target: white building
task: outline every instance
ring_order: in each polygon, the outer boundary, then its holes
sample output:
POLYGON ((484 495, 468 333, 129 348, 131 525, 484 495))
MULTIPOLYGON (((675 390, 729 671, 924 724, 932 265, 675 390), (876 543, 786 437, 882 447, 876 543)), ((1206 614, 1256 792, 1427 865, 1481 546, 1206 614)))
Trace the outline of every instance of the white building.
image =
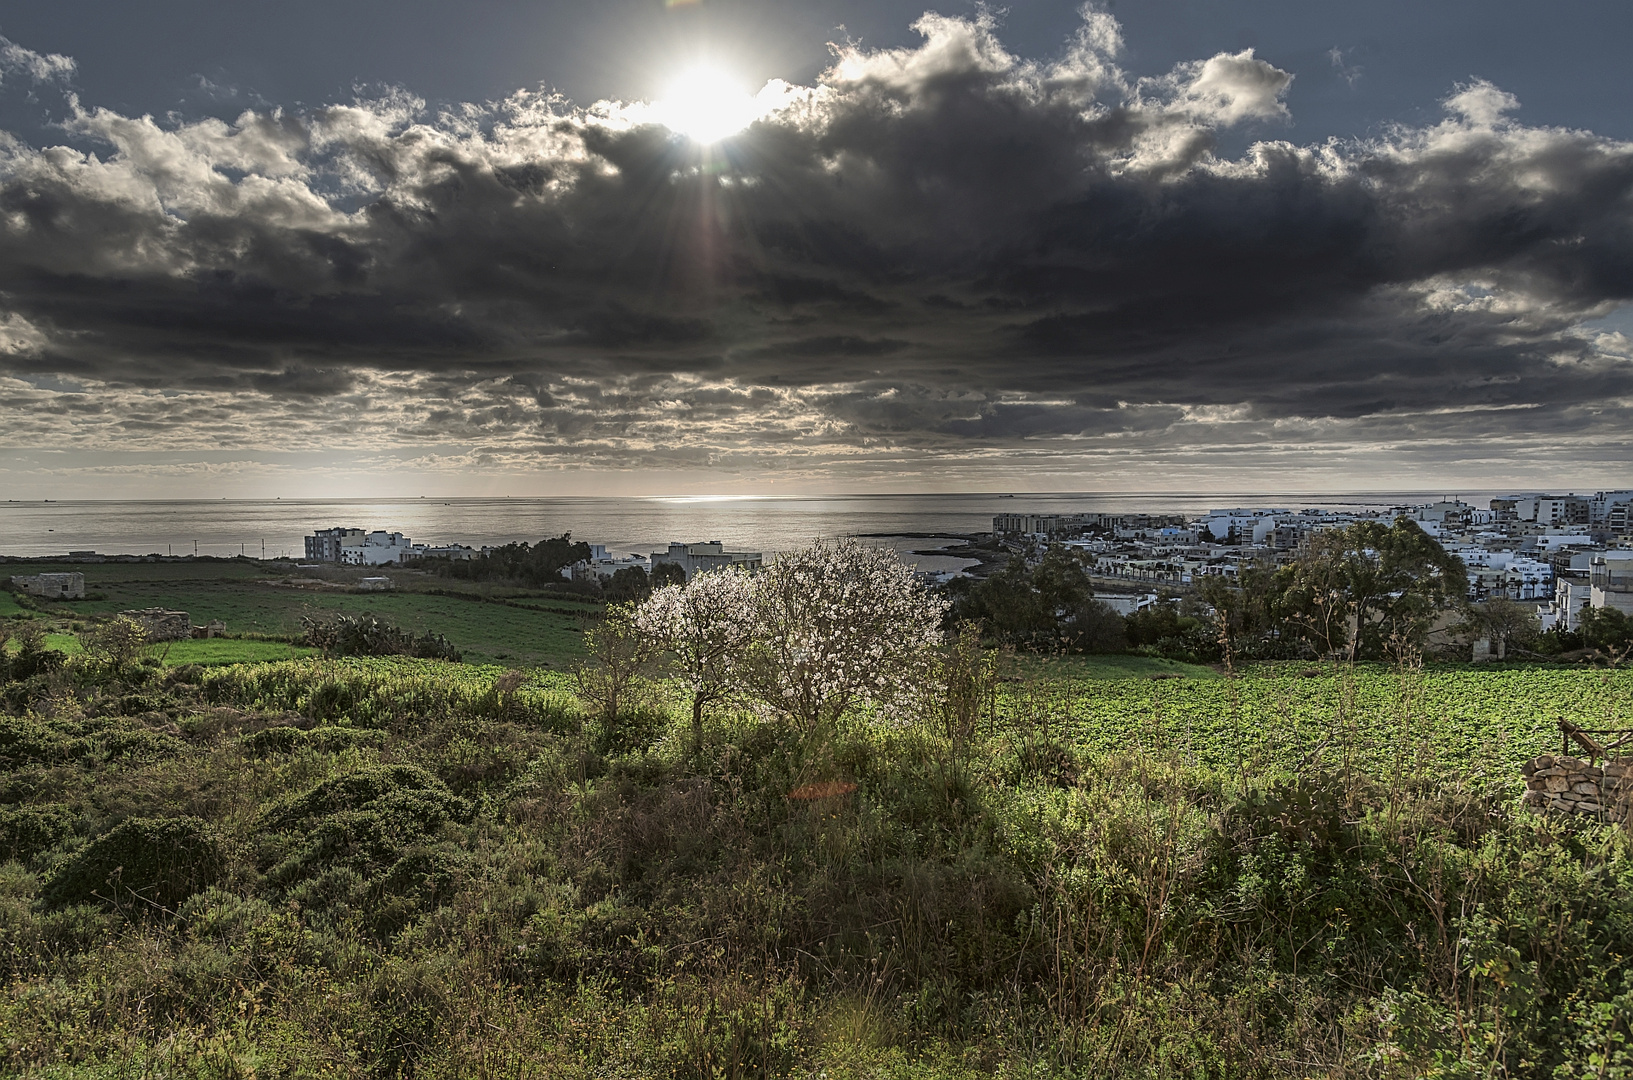
POLYGON ((1621 516, 1624 521, 1628 515, 1628 508, 1633 505, 1633 491, 1600 491, 1589 499, 1589 524, 1596 526, 1608 526, 1613 513, 1618 506, 1623 507, 1621 516))
POLYGON ((1234 539, 1237 543, 1263 544, 1267 538, 1273 534, 1277 526, 1277 517, 1292 517, 1287 510, 1263 511, 1237 509, 1233 510, 1214 510, 1202 519, 1200 524, 1218 540, 1234 539))
POLYGON ((467 545, 458 544, 438 545, 420 545, 412 545, 412 555, 416 557, 437 558, 444 558, 454 561, 466 561, 475 559, 479 553, 475 549, 467 545))
POLYGON ((1613 608, 1625 615, 1633 616, 1633 551, 1607 551, 1594 557, 1591 564, 1589 584, 1589 603, 1595 608, 1613 608))
POLYGON ((622 570, 636 568, 649 575, 651 566, 647 557, 637 554, 621 557, 614 557, 604 545, 591 545, 592 558, 586 561, 582 560, 561 569, 561 576, 569 580, 588 580, 592 578, 603 581, 609 580, 622 570))
POLYGON ((1553 600, 1548 607, 1539 609, 1539 616, 1543 631, 1559 628, 1569 631, 1579 628, 1581 612, 1591 604, 1591 590, 1588 582, 1579 579, 1562 577, 1556 580, 1553 600))
POLYGON ((1111 594, 1097 594, 1093 597, 1096 601, 1105 604, 1121 615, 1126 617, 1156 603, 1158 598, 1157 593, 1149 593, 1141 595, 1111 594))
POLYGON ((373 566, 399 562, 405 557, 411 557, 416 553, 410 540, 401 533, 380 531, 373 531, 366 534, 359 545, 344 544, 340 550, 340 562, 347 565, 373 566))

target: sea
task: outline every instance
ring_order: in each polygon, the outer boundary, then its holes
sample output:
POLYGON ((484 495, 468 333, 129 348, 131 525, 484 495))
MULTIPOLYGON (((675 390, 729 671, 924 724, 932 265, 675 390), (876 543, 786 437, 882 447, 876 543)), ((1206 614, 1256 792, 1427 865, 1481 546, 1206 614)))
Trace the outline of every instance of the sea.
MULTIPOLYGON (((774 496, 314 499, 142 501, 84 500, 42 501, 0 500, 0 555, 39 557, 87 551, 103 554, 304 557, 303 537, 319 528, 346 527, 402 532, 416 542, 481 546, 542 539, 568 533, 576 540, 602 544, 617 555, 661 551, 672 541, 721 540, 728 549, 774 553, 801 548, 817 537, 865 536, 904 550, 937 546, 915 538, 989 531, 996 513, 1196 513, 1223 508, 1384 510, 1443 498, 1439 493, 1387 492, 1331 495, 1193 492, 1160 494, 1078 493, 859 494, 774 496)), ((1460 496, 1475 506, 1485 506, 1490 493, 1460 496)), ((943 568, 920 559, 923 570, 943 568)))

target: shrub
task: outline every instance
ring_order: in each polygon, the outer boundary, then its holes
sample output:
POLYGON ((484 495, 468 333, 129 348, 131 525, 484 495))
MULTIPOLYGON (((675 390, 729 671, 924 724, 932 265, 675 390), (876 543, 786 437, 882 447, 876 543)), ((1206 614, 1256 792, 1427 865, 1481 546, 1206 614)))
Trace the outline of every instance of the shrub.
POLYGON ((53 848, 73 835, 75 816, 69 808, 60 804, 43 804, 13 808, 0 806, 0 863, 10 858, 25 864, 42 852, 53 848))
POLYGON ((12 768, 32 763, 51 763, 76 756, 85 750, 84 741, 66 736, 42 720, 31 716, 19 717, 0 715, 0 765, 12 768))
POLYGON ((574 674, 578 695, 606 725, 613 725, 633 704, 644 673, 659 645, 636 624, 634 609, 626 606, 610 610, 602 621, 585 632, 584 639, 589 658, 575 666, 574 674))
POLYGON ((470 808, 433 775, 420 767, 411 765, 389 765, 372 767, 324 782, 288 800, 275 805, 262 815, 259 823, 263 829, 276 830, 290 828, 345 811, 366 810, 393 798, 401 802, 406 795, 411 803, 417 799, 437 808, 429 816, 442 818, 467 816, 470 808))
POLYGON ((128 617, 118 616, 81 631, 77 636, 86 655, 107 665, 117 672, 132 666, 140 659, 149 639, 149 633, 142 624, 128 617))
POLYGON ((56 650, 45 648, 45 628, 40 622, 29 620, 16 625, 14 630, 9 626, 0 626, 0 679, 21 682, 60 670, 66 662, 66 654, 56 650), (8 654, 5 647, 7 639, 17 642, 17 652, 8 654))
POLYGON ((303 641, 310 646, 322 649, 326 655, 349 656, 386 656, 399 655, 459 662, 462 656, 442 635, 430 633, 415 635, 371 614, 365 613, 360 615, 342 614, 323 617, 306 617, 301 621, 305 632, 303 641))
POLYGON ((160 911, 171 913, 187 897, 220 879, 226 863, 219 843, 205 822, 195 817, 129 819, 96 839, 65 864, 46 883, 42 895, 49 907, 98 902, 132 914, 160 911))

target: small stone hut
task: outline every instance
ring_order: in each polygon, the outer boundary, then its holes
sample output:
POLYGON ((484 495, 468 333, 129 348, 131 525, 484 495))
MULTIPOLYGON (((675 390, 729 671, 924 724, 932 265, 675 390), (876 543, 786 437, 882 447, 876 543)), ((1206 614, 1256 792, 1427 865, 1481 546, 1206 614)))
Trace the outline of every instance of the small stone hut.
POLYGON ((45 573, 34 575, 18 575, 10 577, 11 584, 28 595, 48 599, 83 599, 85 594, 84 574, 77 572, 63 573, 45 573))

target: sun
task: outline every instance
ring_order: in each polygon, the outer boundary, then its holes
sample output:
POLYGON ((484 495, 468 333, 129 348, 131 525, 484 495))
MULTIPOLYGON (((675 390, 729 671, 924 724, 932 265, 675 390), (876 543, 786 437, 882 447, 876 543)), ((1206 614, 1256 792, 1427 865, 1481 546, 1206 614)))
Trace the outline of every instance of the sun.
POLYGON ((670 129, 702 144, 714 143, 742 130, 759 117, 761 110, 756 98, 745 91, 739 82, 723 71, 709 67, 696 67, 687 70, 672 82, 663 96, 652 107, 657 120, 670 129))

